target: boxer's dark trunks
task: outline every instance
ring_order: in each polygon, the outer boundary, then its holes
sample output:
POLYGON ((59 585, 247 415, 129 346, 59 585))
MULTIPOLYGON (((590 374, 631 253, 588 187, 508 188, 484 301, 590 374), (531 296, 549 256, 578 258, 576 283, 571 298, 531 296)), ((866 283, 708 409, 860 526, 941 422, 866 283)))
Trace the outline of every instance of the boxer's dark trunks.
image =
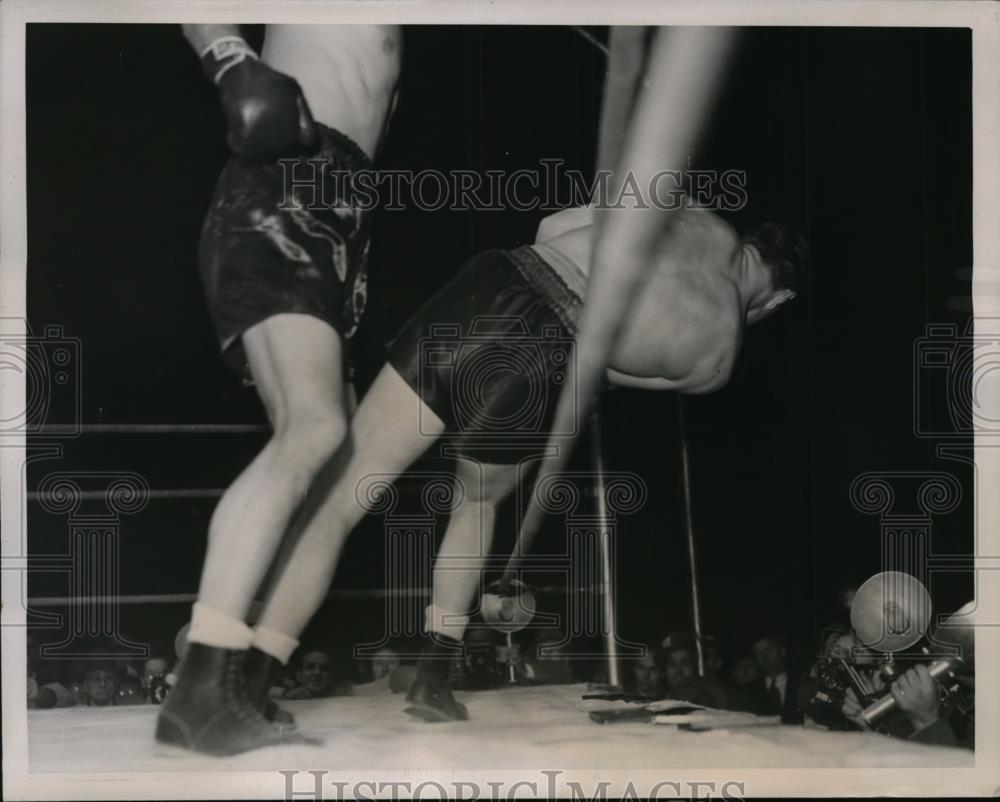
POLYGON ((458 453, 490 463, 513 464, 540 453, 547 440, 563 385, 576 381, 571 345, 581 304, 580 289, 582 282, 564 262, 559 271, 527 245, 513 251, 491 250, 476 256, 410 320, 391 347, 388 362, 446 425, 446 436, 458 453))
POLYGON ((352 140, 335 130, 319 125, 319 149, 294 163, 250 162, 234 157, 228 162, 218 182, 202 233, 200 245, 200 267, 210 310, 224 355, 237 370, 246 370, 246 357, 240 341, 243 331, 279 313, 305 313, 325 321, 347 340, 354 334, 366 303, 366 266, 369 232, 369 212, 351 204, 347 177, 372 167, 369 158, 352 140))

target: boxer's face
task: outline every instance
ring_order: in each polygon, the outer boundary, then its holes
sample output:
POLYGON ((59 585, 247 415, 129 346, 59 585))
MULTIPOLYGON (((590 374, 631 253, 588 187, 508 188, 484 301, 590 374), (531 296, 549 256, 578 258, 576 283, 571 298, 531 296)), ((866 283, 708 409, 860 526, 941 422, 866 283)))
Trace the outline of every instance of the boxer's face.
MULTIPOLYGON (((759 322, 771 316, 784 304, 795 297, 795 293, 787 289, 775 290, 772 285, 770 291, 758 297, 747 311, 747 324, 753 324, 759 322)), ((771 282, 771 268, 764 262, 756 246, 745 243, 743 247, 746 258, 748 269, 756 272, 767 280, 769 286, 771 282)))

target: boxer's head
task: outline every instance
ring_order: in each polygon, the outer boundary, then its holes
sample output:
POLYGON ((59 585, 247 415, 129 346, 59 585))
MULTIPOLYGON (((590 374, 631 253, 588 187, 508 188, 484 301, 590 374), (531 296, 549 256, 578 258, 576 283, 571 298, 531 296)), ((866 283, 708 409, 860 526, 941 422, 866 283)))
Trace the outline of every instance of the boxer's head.
POLYGON ((748 230, 743 237, 744 248, 749 262, 748 271, 763 270, 771 281, 751 299, 748 314, 748 322, 753 323, 764 319, 772 314, 786 302, 795 298, 802 292, 809 271, 810 251, 807 241, 797 232, 788 225, 775 223, 763 223, 748 230))

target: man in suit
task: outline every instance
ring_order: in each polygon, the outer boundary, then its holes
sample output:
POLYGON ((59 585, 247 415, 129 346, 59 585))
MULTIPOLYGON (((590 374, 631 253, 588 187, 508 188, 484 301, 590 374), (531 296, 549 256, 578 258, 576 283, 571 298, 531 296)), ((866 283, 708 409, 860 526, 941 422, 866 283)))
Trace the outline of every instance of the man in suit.
POLYGON ((765 712, 771 715, 780 715, 783 724, 802 724, 804 720, 802 703, 800 699, 801 675, 789 667, 786 643, 781 635, 774 633, 768 633, 757 639, 753 645, 753 654, 762 674, 765 693, 767 700, 765 712))

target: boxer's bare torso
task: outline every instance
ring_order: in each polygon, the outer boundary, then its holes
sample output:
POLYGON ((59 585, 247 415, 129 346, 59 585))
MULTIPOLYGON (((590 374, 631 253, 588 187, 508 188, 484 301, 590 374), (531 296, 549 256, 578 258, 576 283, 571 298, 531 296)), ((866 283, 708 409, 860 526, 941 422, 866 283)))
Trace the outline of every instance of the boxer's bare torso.
POLYGON ((386 130, 395 102, 401 60, 402 38, 400 26, 326 25, 268 25, 261 56, 269 66, 295 78, 299 83, 315 119, 349 136, 372 158, 386 130))
MULTIPOLYGON (((700 209, 686 209, 677 213, 679 218, 628 315, 622 335, 610 361, 609 378, 615 384, 696 393, 719 389, 727 382, 740 347, 746 314, 737 284, 743 258, 743 245, 735 229, 712 212, 700 209)), ((573 208, 542 221, 536 241, 543 241, 575 262, 585 273, 589 271, 592 243, 591 211, 573 208)))

